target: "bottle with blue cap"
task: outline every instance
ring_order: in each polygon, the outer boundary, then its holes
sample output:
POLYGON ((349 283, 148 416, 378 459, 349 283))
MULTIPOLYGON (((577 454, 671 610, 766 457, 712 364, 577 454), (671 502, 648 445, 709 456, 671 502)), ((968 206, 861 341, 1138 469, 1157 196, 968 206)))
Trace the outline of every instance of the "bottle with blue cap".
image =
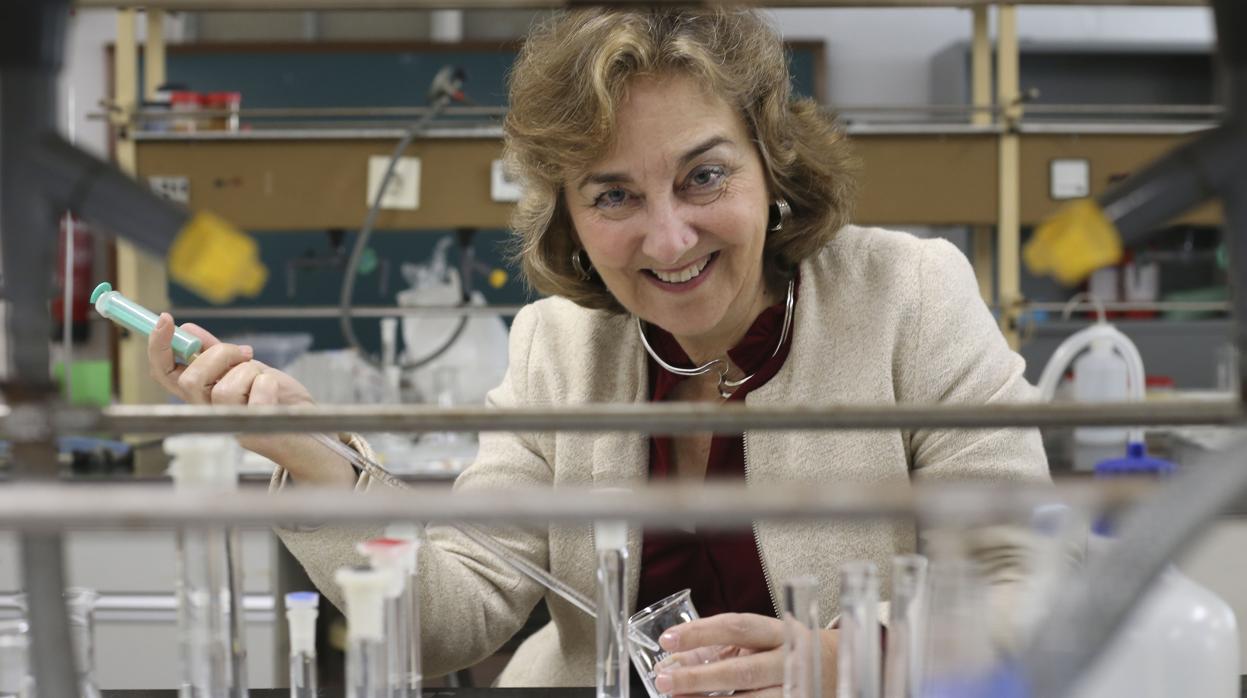
MULTIPOLYGON (((1225 600, 1172 567, 1161 574, 1101 657, 1070 695, 1074 698, 1170 698, 1181 695, 1215 698, 1237 698, 1240 694, 1240 652, 1236 616, 1225 600)), ((1126 457, 1104 460, 1096 466, 1096 477, 1138 476, 1164 478, 1176 472, 1177 464, 1148 455, 1143 443, 1131 443, 1126 457)), ((1088 546, 1088 557, 1098 555, 1114 544, 1112 520, 1098 520, 1088 546)))

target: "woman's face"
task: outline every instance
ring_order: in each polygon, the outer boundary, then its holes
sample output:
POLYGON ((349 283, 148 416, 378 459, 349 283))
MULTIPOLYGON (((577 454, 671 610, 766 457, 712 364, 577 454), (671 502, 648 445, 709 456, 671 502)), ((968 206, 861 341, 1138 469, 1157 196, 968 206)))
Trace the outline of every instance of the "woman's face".
POLYGON ((769 202, 762 161, 742 119, 727 103, 703 90, 687 77, 642 78, 633 82, 617 116, 617 140, 608 154, 566 185, 566 203, 581 244, 612 295, 630 312, 671 332, 689 352, 723 352, 742 337, 758 313, 769 304, 762 275, 762 257, 769 202))

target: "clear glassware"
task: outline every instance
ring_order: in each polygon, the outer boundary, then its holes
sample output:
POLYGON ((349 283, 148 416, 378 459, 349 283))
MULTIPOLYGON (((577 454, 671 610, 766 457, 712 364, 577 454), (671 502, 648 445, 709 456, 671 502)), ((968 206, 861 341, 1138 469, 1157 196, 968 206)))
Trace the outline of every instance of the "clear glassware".
POLYGON ((100 693, 94 678, 95 663, 94 644, 95 633, 94 620, 94 612, 99 596, 95 591, 83 588, 69 588, 65 593, 68 620, 74 649, 80 689, 81 698, 99 698, 100 693))
POLYGON ((783 698, 820 698, 822 683, 821 650, 821 629, 817 599, 817 580, 811 576, 801 576, 784 582, 782 589, 783 602, 784 646, 784 673, 783 698))
POLYGON ((289 663, 290 681, 290 698, 317 698, 318 682, 316 660, 315 629, 320 597, 316 592, 289 592, 284 598, 289 631, 290 651, 289 663))
POLYGON ((596 680, 597 698, 629 698, 628 619, 625 603, 627 567, 627 524, 613 522, 599 522, 595 527, 595 544, 597 551, 596 680))
POLYGON ((922 692, 923 697, 950 697, 968 694, 989 682, 996 669, 997 657, 990 633, 989 610, 983 586, 970 561, 960 556, 948 559, 934 558, 929 565, 930 593, 925 633, 926 637, 923 665, 922 692))
POLYGON ((878 574, 875 565, 869 562, 851 562, 841 568, 839 656, 837 681, 839 698, 879 698, 881 637, 878 613, 878 574))
POLYGON ((348 629, 346 661, 346 698, 390 698, 390 682, 386 662, 389 649, 384 636, 385 618, 385 599, 392 586, 391 576, 386 572, 368 567, 348 567, 337 570, 335 579, 342 590, 345 600, 348 629))
POLYGON ((0 698, 33 698, 33 681, 30 674, 29 657, 29 633, 27 623, 22 620, 2 620, 0 624, 0 698))
MULTIPOLYGON (((248 695, 244 628, 240 538, 237 530, 222 526, 179 530, 176 537, 177 553, 178 632, 182 675, 179 691, 181 698, 244 698, 248 695)), ((174 436, 165 439, 165 450, 173 459, 170 468, 176 490, 227 493, 237 489, 237 463, 241 456, 235 438, 215 436, 174 436)))
MULTIPOLYGON (((659 693, 654 684, 655 676, 660 669, 673 665, 677 660, 660 647, 659 638, 667 629, 700 618, 691 600, 691 590, 685 589, 647 607, 632 615, 629 620, 629 651, 633 664, 651 698, 670 698, 667 694, 659 693)), ((733 656, 739 652, 738 648, 726 646, 699 649, 692 660, 702 664, 733 656)), ((708 692, 708 696, 730 696, 734 691, 708 692)))
POLYGON ((895 556, 892 562, 892 589, 885 662, 884 694, 886 698, 920 698, 921 663, 923 652, 924 629, 923 620, 927 571, 927 559, 922 555, 911 554, 895 556))
MULTIPOLYGON (((67 606, 67 619, 69 624, 71 641, 75 654, 75 667, 78 674, 81 698, 97 698, 101 695, 94 678, 95 664, 94 641, 95 635, 94 612, 100 596, 95 591, 87 588, 72 587, 65 590, 63 595, 67 606)), ((24 617, 29 607, 25 593, 18 593, 12 597, 15 606, 24 617)), ((24 626, 28 621, 22 621, 24 626)), ((1 690, 0 695, 6 695, 1 690)))

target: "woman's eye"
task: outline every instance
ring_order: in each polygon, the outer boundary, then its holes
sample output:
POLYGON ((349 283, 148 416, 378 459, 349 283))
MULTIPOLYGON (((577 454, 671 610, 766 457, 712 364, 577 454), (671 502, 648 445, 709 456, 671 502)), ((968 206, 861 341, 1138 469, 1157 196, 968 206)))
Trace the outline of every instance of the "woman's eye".
POLYGON ((594 205, 599 208, 616 208, 626 203, 628 197, 628 193, 621 189, 610 189, 598 195, 595 200, 594 205))
POLYGON ((706 166, 698 169, 691 173, 688 179, 687 187, 699 190, 704 190, 717 188, 726 178, 726 172, 724 168, 719 166, 706 166))

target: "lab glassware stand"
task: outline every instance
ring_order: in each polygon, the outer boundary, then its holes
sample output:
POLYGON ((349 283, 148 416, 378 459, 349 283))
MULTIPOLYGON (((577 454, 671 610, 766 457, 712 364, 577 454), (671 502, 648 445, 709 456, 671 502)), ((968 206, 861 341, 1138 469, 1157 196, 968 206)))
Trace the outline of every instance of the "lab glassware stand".
MULTIPOLYGON (((40 695, 61 698, 78 693, 64 602, 63 529, 79 526, 156 527, 321 522, 404 521, 416 511, 427 521, 589 521, 605 516, 640 523, 739 523, 755 519, 947 515, 969 500, 981 517, 1008 513, 1005 506, 1040 502, 1052 492, 957 485, 896 493, 865 487, 851 493, 811 493, 789 488, 707 487, 697 491, 647 489, 605 499, 592 493, 536 493, 524 498, 469 494, 455 498, 411 492, 383 494, 365 501, 306 490, 277 498, 247 492, 226 500, 190 493, 153 497, 149 487, 120 487, 107 499, 42 482, 56 477, 55 434, 99 430, 154 433, 308 431, 394 429, 647 431, 653 433, 758 429, 808 429, 1241 423, 1247 383, 1240 374, 1240 402, 1215 405, 1065 407, 1061 406, 959 407, 724 409, 713 406, 602 405, 562 409, 483 410, 269 408, 262 410, 190 407, 119 407, 96 411, 59 407, 47 379, 50 320, 46 312, 57 213, 68 207, 163 257, 192 218, 53 135, 53 84, 62 48, 68 1, 8 0, 0 9, 0 235, 3 242, 8 380, 2 427, 13 443, 16 482, 0 491, 0 527, 20 529, 24 580, 29 595, 33 663, 40 695)), ((1167 559, 1247 486, 1247 468, 1227 457, 1225 465, 1184 472, 1160 495, 1134 508, 1122 525, 1120 546, 1070 581, 1070 591, 1055 605, 1021 664, 1036 697, 1060 696, 1093 658, 1167 559)), ((1222 59, 1228 70, 1230 104, 1223 125, 1174 156, 1124 182, 1099 203, 1124 240, 1140 239, 1157 223, 1211 197, 1223 201, 1235 259, 1242 260, 1247 239, 1247 55, 1247 6, 1233 0, 1213 0, 1222 59)), ((1090 502, 1131 500, 1138 492, 1119 485, 1066 488, 1066 494, 1090 502)), ((1246 283, 1237 283, 1233 307, 1247 308, 1246 283)), ((1247 329, 1237 323, 1236 344, 1247 350, 1247 329)), ((147 0, 148 7, 178 7, 178 0, 147 0)), ((870 5, 822 0, 817 5, 870 5)))

